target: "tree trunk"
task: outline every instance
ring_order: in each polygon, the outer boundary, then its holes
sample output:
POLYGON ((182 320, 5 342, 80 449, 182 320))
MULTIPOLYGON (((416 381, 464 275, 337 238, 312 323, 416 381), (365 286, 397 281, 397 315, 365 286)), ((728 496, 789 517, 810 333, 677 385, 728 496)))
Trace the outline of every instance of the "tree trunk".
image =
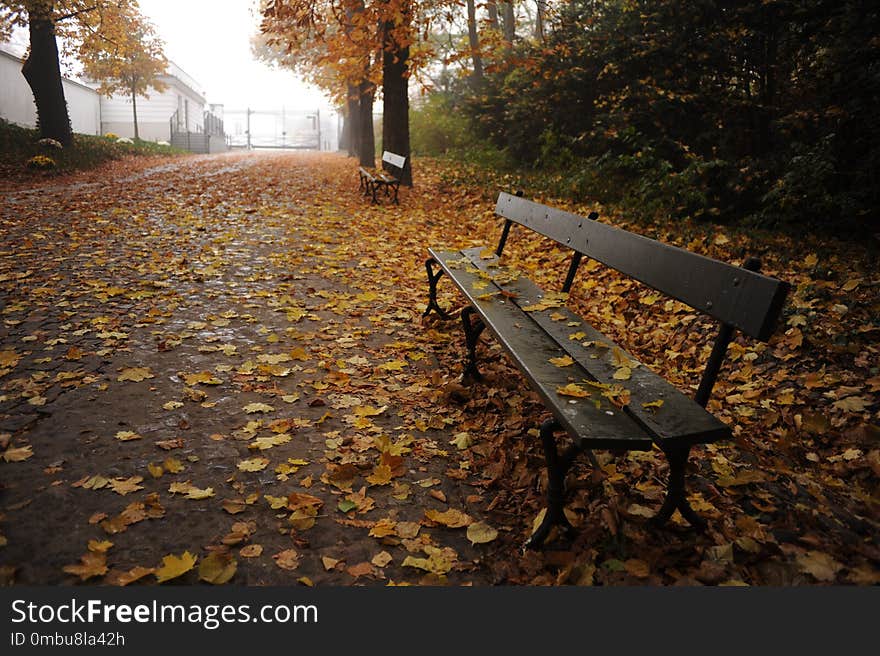
POLYGON ((545 39, 544 30, 544 17, 546 13, 546 8, 547 0, 536 0, 536 6, 535 29, 534 36, 540 43, 544 43, 545 39))
POLYGON ((72 142, 72 132, 61 78, 59 57, 54 24, 49 14, 32 8, 29 12, 30 51, 22 67, 22 73, 31 88, 37 110, 39 128, 42 137, 55 139, 67 148, 72 142))
POLYGON ((359 101, 358 97, 359 91, 357 86, 349 84, 347 88, 346 107, 346 112, 343 135, 345 139, 345 148, 349 156, 354 157, 358 156, 359 130, 359 101))
POLYGON ((467 0, 467 14, 469 43, 473 64, 472 80, 475 88, 482 86, 483 80, 483 71, 476 17, 475 0, 467 0))
POLYGON ((373 125, 373 101, 375 88, 370 81, 366 80, 359 83, 359 95, 357 103, 357 125, 355 129, 357 136, 357 153, 360 165, 366 168, 373 168, 375 163, 375 143, 373 125))
POLYGON ((503 37, 508 43, 512 43, 515 38, 515 34, 516 26, 515 21, 514 6, 512 1, 501 3, 502 23, 503 37))
POLYGON ((131 94, 133 109, 133 115, 134 137, 135 140, 139 140, 138 118, 137 115, 137 103, 136 99, 137 95, 133 86, 131 90, 131 94))
MULTIPOLYGON (((401 184, 412 186, 412 180, 410 150, 408 83, 409 76, 408 67, 409 47, 397 44, 393 32, 396 26, 389 20, 383 24, 383 118, 382 129, 383 149, 405 157, 406 161, 403 171, 400 175, 401 184)), ((409 20, 409 11, 404 11, 405 20, 409 20)))
POLYGON ((496 0, 487 0, 486 5, 488 20, 488 24, 491 29, 498 31, 500 31, 499 17, 496 0))

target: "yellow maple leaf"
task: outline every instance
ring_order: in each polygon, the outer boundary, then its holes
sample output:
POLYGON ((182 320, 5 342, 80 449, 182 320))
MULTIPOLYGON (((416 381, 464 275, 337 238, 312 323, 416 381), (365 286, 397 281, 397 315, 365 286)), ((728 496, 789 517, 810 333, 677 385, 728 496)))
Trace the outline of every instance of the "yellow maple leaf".
POLYGON ((212 487, 201 489, 194 486, 188 481, 183 482, 175 482, 170 485, 168 491, 172 494, 183 494, 187 499, 199 500, 212 497, 215 495, 214 491, 212 487))
POLYGON ((129 441, 133 440, 142 439, 142 436, 135 432, 131 431, 118 431, 115 436, 116 439, 120 441, 129 441))
POLYGON ((140 382, 146 379, 155 378, 149 367, 132 367, 122 369, 119 376, 117 377, 117 381, 124 382, 122 381, 140 382))
POLYGON ((453 550, 448 547, 441 549, 427 544, 422 550, 429 556, 426 558, 417 558, 411 555, 406 557, 401 566, 408 567, 412 567, 439 575, 446 574, 452 567, 455 563, 457 556, 453 550))
POLYGON ((117 478, 110 480, 109 484, 112 490, 118 494, 123 496, 145 488, 138 484, 144 480, 141 476, 134 476, 126 479, 117 478))
POLYGON ((191 386, 198 384, 215 385, 219 385, 222 381, 217 378, 209 371, 203 371, 191 374, 187 374, 184 376, 185 384, 191 386))
POLYGON ((289 353, 291 358, 295 360, 304 361, 311 359, 311 357, 307 351, 302 347, 294 347, 289 353))
POLYGON ((390 371, 402 371, 407 364, 406 360, 399 360, 399 359, 384 363, 378 366, 378 368, 383 370, 390 371))
POLYGON ((286 433, 282 433, 272 436, 267 436, 256 438, 252 443, 248 445, 248 448, 252 450, 265 450, 291 441, 292 438, 290 434, 286 433))
POLYGON ((566 356, 550 358, 549 362, 554 365, 561 368, 570 366, 574 364, 574 360, 570 357, 566 355, 566 356))
POLYGON ((589 391, 582 388, 575 383, 570 383, 564 386, 559 386, 556 390, 557 394, 564 396, 569 396, 579 398, 585 398, 591 395, 589 391))
POLYGON ((252 403, 243 407, 244 412, 248 414, 257 413, 261 413, 272 412, 276 409, 268 404, 262 403, 252 403))
POLYGON ((263 471, 269 463, 269 459, 260 457, 240 461, 237 465, 237 468, 242 471, 252 472, 263 471))
POLYGON ((158 583, 162 583, 179 577, 193 569, 198 558, 187 551, 178 556, 172 554, 164 556, 160 567, 156 569, 155 574, 158 583))
POLYGON ((387 406, 382 406, 378 408, 372 406, 366 405, 368 406, 358 406, 353 408, 353 412, 355 416, 361 417, 376 416, 381 415, 387 408, 387 406))
POLYGON ((442 512, 432 509, 425 510, 425 517, 431 521, 452 528, 458 528, 470 525, 473 521, 471 517, 459 510, 451 508, 446 511, 442 512))
POLYGON ((179 473, 184 470, 185 467, 182 462, 173 457, 169 457, 164 460, 163 465, 164 469, 169 472, 174 474, 179 473))
POLYGON ((390 484, 392 477, 392 473, 391 468, 387 465, 377 465, 372 472, 365 480, 372 485, 385 485, 390 484))

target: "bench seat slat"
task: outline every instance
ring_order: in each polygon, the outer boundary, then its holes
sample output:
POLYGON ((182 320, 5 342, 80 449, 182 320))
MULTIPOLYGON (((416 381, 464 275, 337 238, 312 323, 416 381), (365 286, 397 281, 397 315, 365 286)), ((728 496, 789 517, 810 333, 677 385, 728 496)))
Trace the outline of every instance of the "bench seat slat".
MULTIPOLYGON (((587 322, 564 307, 540 311, 529 312, 530 318, 558 343, 565 352, 588 372, 596 382, 610 385, 621 384, 631 392, 631 401, 626 409, 627 413, 648 430, 659 443, 668 440, 683 444, 712 442, 730 437, 730 428, 666 380, 643 365, 631 368, 631 377, 623 382, 613 377, 617 370, 615 357, 622 357, 635 363, 636 359, 587 322), (587 333, 581 341, 594 342, 588 347, 582 346, 580 341, 570 340, 569 335, 579 332, 587 333), (642 404, 663 400, 661 408, 645 408, 642 404), (560 313, 567 318, 563 321, 555 321, 549 317, 554 313, 560 313), (577 321, 578 327, 567 326, 577 321)), ((533 282, 520 276, 515 281, 497 285, 501 289, 516 296, 511 301, 522 307, 538 303, 545 295, 544 291, 533 282)), ((511 278, 510 269, 498 266, 498 258, 487 259, 481 257, 482 248, 472 248, 461 251, 476 268, 505 280, 511 278)))
POLYGON ((550 363, 548 359, 565 356, 565 351, 516 304, 501 298, 481 299, 495 284, 489 283, 487 289, 479 289, 485 280, 469 267, 454 264, 463 258, 463 252, 429 249, 429 253, 467 298, 470 304, 478 309, 482 319, 526 377, 531 380, 542 399, 566 430, 588 448, 622 448, 630 450, 651 450, 653 442, 652 437, 639 423, 601 396, 597 389, 589 398, 575 398, 556 394, 557 388, 575 382, 590 379, 588 372, 579 365, 561 368, 550 363), (600 407, 596 408, 595 401, 600 401, 600 407))

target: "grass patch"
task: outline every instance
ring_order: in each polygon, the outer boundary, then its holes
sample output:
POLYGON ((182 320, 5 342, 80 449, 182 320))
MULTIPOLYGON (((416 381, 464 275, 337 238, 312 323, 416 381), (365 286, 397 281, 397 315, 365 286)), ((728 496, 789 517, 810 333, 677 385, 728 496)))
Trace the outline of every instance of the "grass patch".
POLYGON ((170 156, 188 153, 186 151, 146 141, 139 140, 133 143, 117 143, 115 138, 91 135, 73 134, 73 145, 63 150, 38 144, 41 137, 38 130, 21 127, 0 119, 0 177, 40 176, 64 174, 97 167, 107 162, 130 156, 170 156), (55 166, 47 169, 38 170, 28 167, 28 162, 38 156, 49 157, 54 161, 55 166))

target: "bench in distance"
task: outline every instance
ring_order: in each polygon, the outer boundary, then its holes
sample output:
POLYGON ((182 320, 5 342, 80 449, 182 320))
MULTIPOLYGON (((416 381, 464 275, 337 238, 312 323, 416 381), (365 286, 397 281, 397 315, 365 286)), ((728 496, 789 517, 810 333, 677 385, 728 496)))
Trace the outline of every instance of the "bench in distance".
POLYGON ((765 342, 772 335, 790 285, 759 273, 760 262, 752 257, 741 268, 599 222, 595 213, 586 218, 501 192, 494 212, 505 219, 500 241, 494 252, 481 246, 458 251, 429 247, 426 264, 429 286, 428 314, 433 310, 445 319, 450 317, 437 302, 437 284, 446 274, 468 301, 461 314, 467 352, 465 377, 479 378, 475 349, 484 327, 490 330, 554 416, 539 427, 548 474, 547 509, 543 522, 525 546, 539 548, 555 524, 570 532, 572 528, 564 514, 564 476, 579 453, 586 452, 595 466, 591 449, 650 450, 655 443, 668 459, 669 471, 665 501, 652 521, 661 527, 677 509, 694 528, 703 529, 706 522, 691 508, 686 497, 685 470, 692 445, 730 438, 731 429, 705 409, 735 330, 765 342), (564 306, 584 256, 593 259, 719 321, 720 327, 693 400, 666 380, 638 362, 615 343, 564 306), (561 292, 548 293, 500 260, 514 224, 544 236, 573 252, 561 292), (555 434, 565 430, 572 442, 561 454, 557 449, 555 434), (618 373, 624 365, 628 371, 623 377, 618 373))
POLYGON ((398 197, 401 177, 406 163, 406 157, 387 151, 383 151, 382 164, 384 171, 371 171, 363 167, 359 167, 359 189, 363 191, 365 196, 371 196, 373 203, 378 203, 377 192, 380 188, 384 189, 386 197, 393 195, 392 199, 395 204, 399 204, 398 197))

